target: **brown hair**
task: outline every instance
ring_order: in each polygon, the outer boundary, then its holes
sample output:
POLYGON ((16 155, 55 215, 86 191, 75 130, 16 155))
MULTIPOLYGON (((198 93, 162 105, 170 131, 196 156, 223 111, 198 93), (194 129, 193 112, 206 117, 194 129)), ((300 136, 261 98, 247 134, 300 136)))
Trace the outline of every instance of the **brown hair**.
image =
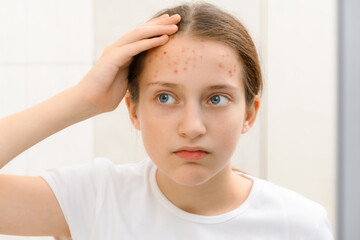
MULTIPOLYGON (((255 95, 259 95, 262 91, 263 87, 262 77, 258 57, 255 46, 245 27, 234 17, 228 13, 209 3, 187 3, 173 8, 165 9, 156 14, 153 18, 166 14, 173 15, 178 13, 181 17, 181 21, 177 24, 178 28, 177 33, 224 43, 236 51, 242 63, 243 71, 243 78, 245 90, 246 107, 252 106, 255 95)), ((129 69, 128 79, 129 81, 129 89, 131 96, 131 100, 137 104, 139 96, 139 83, 137 78, 141 73, 146 52, 143 52, 134 57, 129 69)))

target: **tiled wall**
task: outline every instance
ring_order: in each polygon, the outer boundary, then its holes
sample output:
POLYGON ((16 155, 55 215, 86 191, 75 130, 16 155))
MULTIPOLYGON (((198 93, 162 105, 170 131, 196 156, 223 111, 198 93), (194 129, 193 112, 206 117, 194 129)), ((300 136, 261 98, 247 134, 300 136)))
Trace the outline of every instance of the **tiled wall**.
MULTIPOLYGON (((336 223, 335 195, 336 137, 336 97, 335 93, 336 81, 336 1, 328 1, 287 3, 286 1, 210 0, 238 16, 249 30, 257 46, 264 74, 265 88, 259 116, 251 131, 240 138, 239 146, 234 156, 234 165, 256 176, 263 177, 278 184, 296 191, 324 205, 328 212, 333 228, 336 223)), ((77 83, 101 54, 104 48, 119 38, 120 36, 143 23, 157 11, 167 6, 171 6, 182 1, 166 1, 150 0, 146 1, 90 0, 2 0, 0 4, 0 118, 42 101, 68 87, 77 83)), ((4 168, 4 172, 18 174, 36 174, 46 169, 76 163, 91 162, 94 156, 108 157, 116 163, 135 162, 147 156, 140 141, 141 137, 131 125, 125 106, 122 102, 115 111, 101 115, 70 127, 52 136, 20 155, 4 168)), ((0 236, 0 240, 23 239, 20 237, 0 236)))
MULTIPOLYGON (((78 83, 91 67, 94 61, 93 14, 93 1, 87 0, 1 0, 0 5, 0 118, 34 105, 78 83)), ((36 175, 47 169, 68 165, 88 162, 92 162, 94 156, 93 135, 94 129, 93 118, 72 126, 51 136, 18 156, 2 169, 1 173, 24 175, 36 175)), ((0 235, 0 240, 17 239, 29 239, 24 237, 0 235)), ((49 237, 31 237, 30 239, 54 239, 49 237)))

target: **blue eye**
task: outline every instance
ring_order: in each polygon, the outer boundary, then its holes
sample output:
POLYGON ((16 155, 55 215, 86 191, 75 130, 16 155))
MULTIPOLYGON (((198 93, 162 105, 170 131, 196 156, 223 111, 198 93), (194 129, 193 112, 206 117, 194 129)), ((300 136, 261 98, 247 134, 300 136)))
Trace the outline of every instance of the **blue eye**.
POLYGON ((175 99, 171 96, 168 94, 161 94, 158 96, 158 100, 160 103, 167 104, 171 104, 175 102, 175 99))
POLYGON ((228 98, 227 98, 224 96, 219 95, 215 95, 211 97, 210 100, 211 103, 218 106, 222 106, 229 102, 228 98))

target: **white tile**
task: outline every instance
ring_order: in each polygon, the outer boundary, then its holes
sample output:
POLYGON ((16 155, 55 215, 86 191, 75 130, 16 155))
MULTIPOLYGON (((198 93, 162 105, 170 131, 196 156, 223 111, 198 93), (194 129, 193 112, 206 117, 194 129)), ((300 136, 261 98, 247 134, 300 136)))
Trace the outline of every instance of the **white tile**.
POLYGON ((69 127, 45 139, 31 148, 27 150, 26 155, 27 153, 28 168, 26 172, 29 175, 37 175, 48 169, 61 167, 69 165, 89 163, 93 162, 94 158, 93 135, 94 128, 93 127, 93 119, 89 119, 69 127))
POLYGON ((41 102, 61 92, 62 91, 75 85, 85 76, 87 72, 91 69, 92 65, 88 64, 78 65, 30 65, 28 71, 28 101, 27 103, 29 107, 41 102))
POLYGON ((26 62, 28 57, 27 46, 27 34, 26 11, 26 0, 13 0, 9 1, 1 1, 0 4, 0 63, 26 62))
POLYGON ((92 0, 79 0, 75 1, 67 0, 55 0, 51 1, 45 0, 31 0, 28 4, 28 11, 29 59, 32 62, 50 62, 54 63, 61 62, 75 63, 82 62, 91 63, 93 60, 93 25, 92 0))
MULTIPOLYGON (((19 155, 6 164, 3 168, 0 169, 0 174, 5 174, 22 175, 26 175, 28 167, 27 154, 23 153, 19 155)), ((0 239, 1 240, 1 236, 0 239)))
POLYGON ((10 115, 22 110, 26 107, 27 92, 26 87, 27 89, 27 66, 5 65, 0 65, 0 118, 10 115))

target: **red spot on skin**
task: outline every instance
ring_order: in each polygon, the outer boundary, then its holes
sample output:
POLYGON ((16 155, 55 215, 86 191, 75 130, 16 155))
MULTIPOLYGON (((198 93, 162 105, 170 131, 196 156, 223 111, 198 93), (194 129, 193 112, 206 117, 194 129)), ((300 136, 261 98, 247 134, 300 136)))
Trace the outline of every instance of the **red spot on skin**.
POLYGON ((156 52, 155 57, 158 57, 158 54, 156 52))
POLYGON ((173 61, 173 62, 176 66, 178 63, 179 62, 173 61))
POLYGON ((152 61, 152 59, 150 59, 149 58, 148 63, 151 63, 152 61))
POLYGON ((155 74, 154 77, 155 78, 157 78, 159 76, 155 74))
POLYGON ((217 66, 219 66, 219 68, 223 68, 223 65, 221 63, 217 66))
POLYGON ((204 56, 200 56, 201 60, 203 57, 204 56))
POLYGON ((165 51, 162 53, 165 55, 168 53, 165 51))
POLYGON ((175 35, 173 35, 169 38, 174 39, 175 39, 175 35))
POLYGON ((175 68, 174 73, 177 74, 178 72, 177 68, 176 70, 175 68))
POLYGON ((186 64, 188 64, 187 60, 185 63, 186 64))
POLYGON ((185 71, 187 71, 187 68, 185 67, 182 69, 185 71))
POLYGON ((205 42, 202 38, 200 41, 201 42, 205 42))
POLYGON ((232 77, 232 72, 233 71, 229 70, 229 76, 232 77))
POLYGON ((203 45, 201 45, 201 48, 205 48, 205 46, 203 45))

